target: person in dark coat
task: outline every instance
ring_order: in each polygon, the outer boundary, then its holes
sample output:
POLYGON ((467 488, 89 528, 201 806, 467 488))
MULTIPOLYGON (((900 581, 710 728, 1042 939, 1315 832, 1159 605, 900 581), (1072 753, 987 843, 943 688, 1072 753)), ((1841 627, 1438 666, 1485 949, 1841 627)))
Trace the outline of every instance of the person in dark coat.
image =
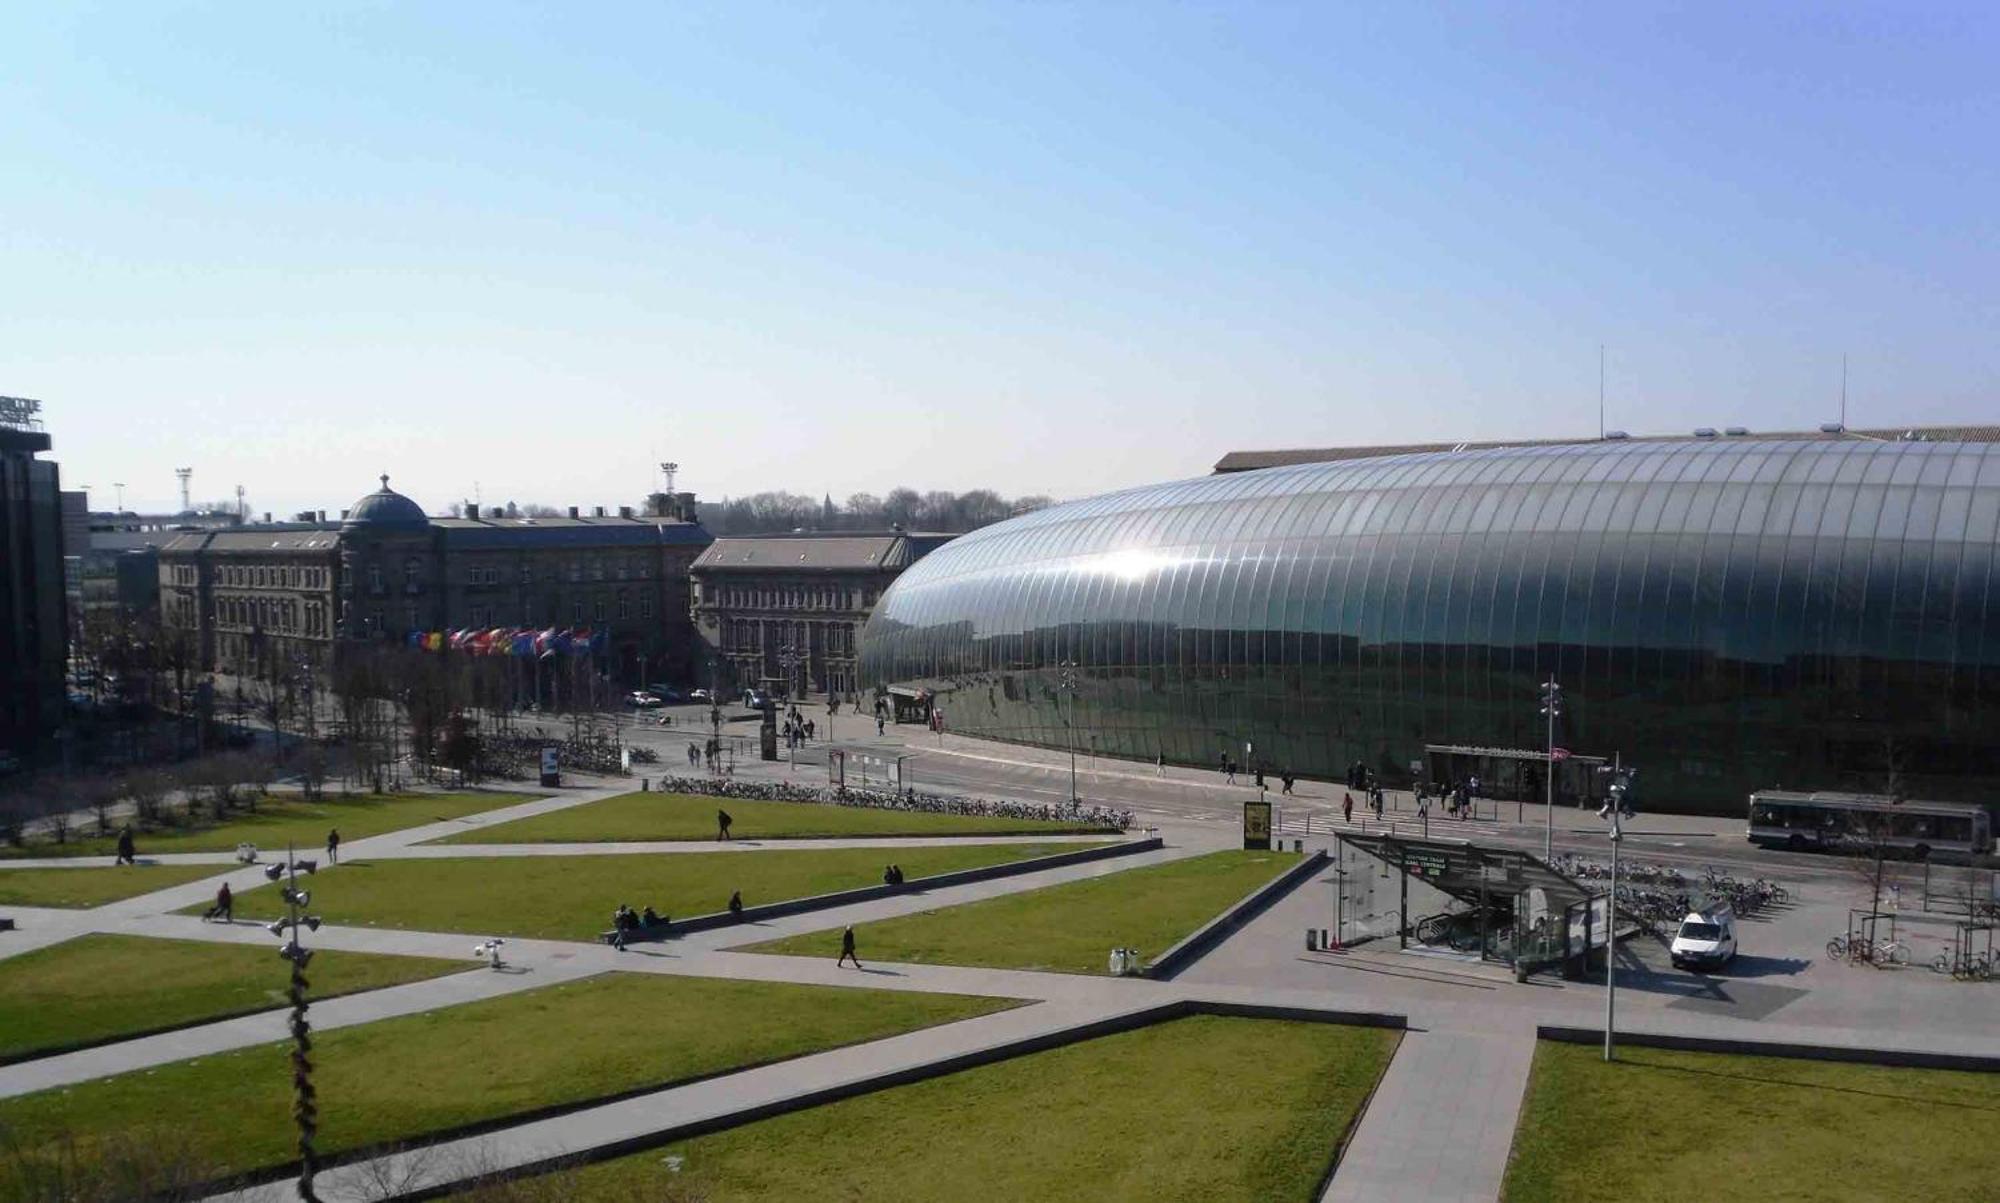
POLYGON ((741 898, 740 891, 734 891, 729 899, 727 909, 733 915, 740 915, 743 910, 743 903, 741 898))
POLYGON ((857 970, 862 968, 856 953, 856 941, 853 927, 849 925, 843 931, 840 956, 837 960, 837 968, 851 958, 857 970))
POLYGON ((1344 793, 1342 806, 1344 822, 1351 824, 1353 811, 1353 801, 1351 793, 1344 793))
POLYGON ((724 841, 733 839, 730 832, 733 821, 732 817, 725 810, 717 809, 718 833, 717 840, 724 841))
POLYGON ((326 843, 326 853, 330 864, 338 864, 338 851, 341 839, 337 829, 330 829, 326 843))
POLYGON ((229 884, 225 881, 217 891, 215 904, 204 918, 226 922, 233 922, 233 895, 229 884))
POLYGON ((122 827, 117 838, 116 850, 117 854, 115 863, 136 865, 135 842, 130 825, 122 827))

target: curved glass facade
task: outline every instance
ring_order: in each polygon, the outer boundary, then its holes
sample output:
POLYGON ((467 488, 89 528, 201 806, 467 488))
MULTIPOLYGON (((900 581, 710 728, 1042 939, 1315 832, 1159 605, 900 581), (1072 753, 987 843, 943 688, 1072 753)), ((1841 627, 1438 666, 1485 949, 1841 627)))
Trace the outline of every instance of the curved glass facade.
POLYGON ((1339 779, 1355 760, 1398 782, 1428 744, 1541 749, 1538 683, 1555 674, 1566 694, 1559 744, 1641 765, 1640 800, 1658 809, 1738 810, 1755 787, 1844 788, 1989 802, 2000 775, 2000 599, 1994 564, 2000 532, 2000 444, 1728 440, 1488 449, 1301 465, 1142 487, 1052 507, 962 536, 905 572, 879 603, 862 637, 863 679, 932 689, 954 732, 1143 759, 1209 765, 1251 743, 1268 768, 1339 779), (1074 662, 1074 690, 1063 689, 1063 663, 1074 662))

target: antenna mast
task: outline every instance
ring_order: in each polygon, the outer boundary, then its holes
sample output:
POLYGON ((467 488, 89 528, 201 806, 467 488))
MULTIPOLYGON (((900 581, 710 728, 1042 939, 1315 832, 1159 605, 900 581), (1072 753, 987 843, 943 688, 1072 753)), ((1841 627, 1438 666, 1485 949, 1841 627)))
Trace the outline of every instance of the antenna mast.
POLYGON ((1599 400, 1599 436, 1601 442, 1605 434, 1605 345, 1600 342, 1600 377, 1599 400))
POLYGON ((1847 392, 1848 356, 1843 352, 1842 363, 1841 396, 1840 409, 1840 423, 1844 431, 1847 424, 1847 392))
POLYGON ((179 480, 179 484, 181 503, 181 513, 192 513, 190 486, 192 467, 182 467, 174 470, 179 480))
POLYGON ((674 494, 676 476, 679 466, 677 462, 660 462, 659 466, 665 481, 665 492, 670 495, 674 494))

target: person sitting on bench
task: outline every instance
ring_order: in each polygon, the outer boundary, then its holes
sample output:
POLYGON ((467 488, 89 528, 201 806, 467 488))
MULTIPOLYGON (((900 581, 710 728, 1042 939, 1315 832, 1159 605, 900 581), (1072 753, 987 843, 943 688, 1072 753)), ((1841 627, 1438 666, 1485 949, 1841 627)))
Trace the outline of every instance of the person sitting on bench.
POLYGON ((646 928, 651 928, 657 926, 666 926, 668 921, 666 917, 658 914, 652 906, 648 905, 640 917, 639 926, 646 928))

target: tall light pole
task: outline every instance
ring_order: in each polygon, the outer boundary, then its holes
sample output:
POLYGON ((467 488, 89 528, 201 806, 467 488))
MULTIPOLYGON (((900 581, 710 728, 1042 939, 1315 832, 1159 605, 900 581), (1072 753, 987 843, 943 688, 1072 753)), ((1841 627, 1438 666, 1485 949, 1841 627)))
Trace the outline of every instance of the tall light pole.
POLYGON ((1602 1057, 1608 1062, 1614 1059, 1615 965, 1620 848, 1622 841, 1622 820, 1627 810, 1627 796, 1631 778, 1637 770, 1625 770, 1622 765, 1622 754, 1615 754, 1613 766, 1598 771, 1609 771, 1611 778, 1605 811, 1610 821, 1609 839, 1611 844, 1611 883, 1607 909, 1605 1025, 1602 1057))
POLYGON ((1067 723, 1070 767, 1071 802, 1073 806, 1080 802, 1077 786, 1075 715, 1075 696, 1077 684, 1076 671, 1077 666, 1072 659, 1059 662, 1058 691, 1069 696, 1067 723))
POLYGON ((286 916, 266 926, 273 935, 287 939, 279 953, 291 964, 288 996, 291 1007, 289 1029, 294 1043, 290 1058, 295 1096, 293 1111, 301 1168, 296 1190, 303 1203, 318 1203, 313 1182, 319 1164, 314 1145, 318 1124, 316 1093, 312 1080, 310 1025, 307 1019, 309 983, 303 972, 313 954, 299 940, 301 924, 315 932, 321 925, 320 917, 303 913, 310 900, 310 894, 297 888, 297 872, 302 867, 310 874, 316 870, 316 861, 299 861, 288 844, 285 866, 271 865, 264 868, 266 878, 275 882, 282 875, 287 881, 280 893, 287 907, 286 916))
POLYGON ((1562 691, 1553 674, 1541 688, 1541 713, 1546 717, 1545 816, 1546 822, 1544 860, 1553 859, 1553 789, 1557 763, 1554 743, 1555 723, 1562 710, 1562 691))
MULTIPOLYGON (((795 708, 794 687, 795 670, 800 660, 799 652, 796 644, 788 643, 779 651, 779 661, 786 669, 787 703, 795 708)), ((796 736, 788 724, 787 737, 788 757, 792 768, 796 768, 796 736)))

